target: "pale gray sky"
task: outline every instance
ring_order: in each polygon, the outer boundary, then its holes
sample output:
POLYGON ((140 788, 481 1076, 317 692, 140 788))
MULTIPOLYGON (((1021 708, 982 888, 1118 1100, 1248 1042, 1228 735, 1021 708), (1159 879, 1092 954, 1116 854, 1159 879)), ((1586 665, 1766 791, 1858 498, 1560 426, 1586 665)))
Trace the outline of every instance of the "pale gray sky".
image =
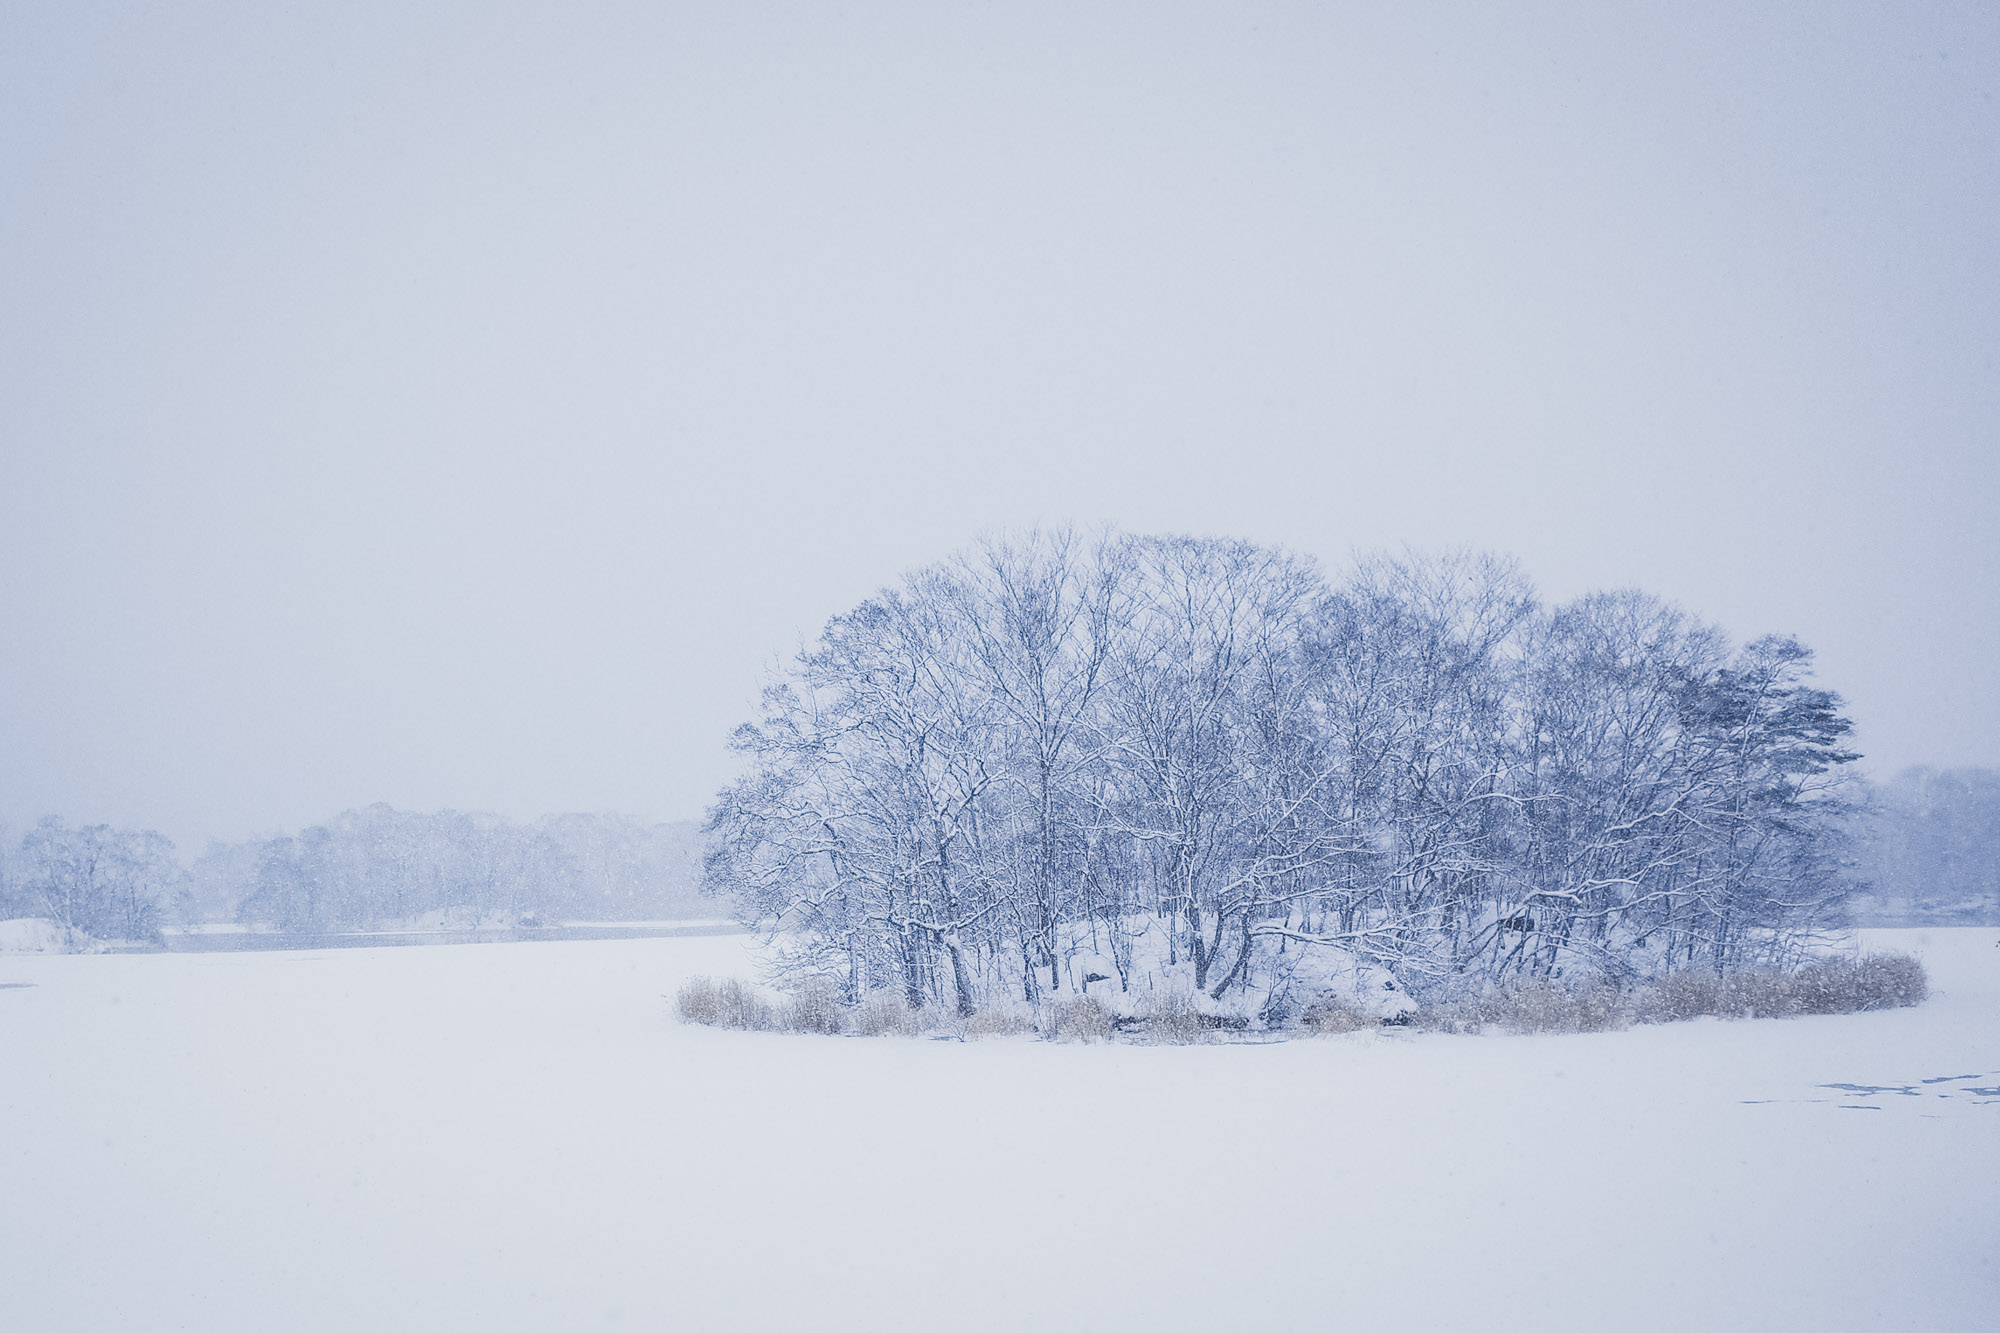
POLYGON ((157 825, 185 844, 311 821, 358 803, 693 817, 730 770, 723 744, 771 656, 881 583, 997 527, 1061 521, 1241 535, 1340 559, 1353 548, 1469 544, 1516 553, 1550 596, 1636 583, 1736 632, 1795 631, 1820 650, 1823 679, 1849 697, 1873 765, 2000 762, 2000 115, 2000 10, 1990 5, 1373 5, 407 5, 113 7, 16 1, 0 13, 0 824, 48 813, 157 825))

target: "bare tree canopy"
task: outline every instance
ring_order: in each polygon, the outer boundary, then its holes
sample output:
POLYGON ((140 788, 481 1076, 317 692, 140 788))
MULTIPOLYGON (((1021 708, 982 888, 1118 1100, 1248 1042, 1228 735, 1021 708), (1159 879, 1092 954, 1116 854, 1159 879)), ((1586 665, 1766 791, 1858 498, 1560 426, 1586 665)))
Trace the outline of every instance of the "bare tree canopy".
POLYGON ((1846 720, 1839 697, 1810 683, 1810 651, 1779 636, 1732 648, 1721 633, 1647 594, 1621 590, 1546 608, 1511 561, 1473 554, 1368 559, 1334 584, 1309 559, 1239 541, 1111 535, 1089 542, 1065 530, 998 542, 912 575, 828 623, 765 690, 760 718, 735 732, 745 770, 708 812, 704 882, 771 937, 786 972, 958 1009, 1101 987, 1182 987, 1266 1012, 1298 1003, 1336 975, 1430 993, 1524 976, 1628 979, 1692 966, 1721 971, 1784 960, 1839 917, 1846 720))

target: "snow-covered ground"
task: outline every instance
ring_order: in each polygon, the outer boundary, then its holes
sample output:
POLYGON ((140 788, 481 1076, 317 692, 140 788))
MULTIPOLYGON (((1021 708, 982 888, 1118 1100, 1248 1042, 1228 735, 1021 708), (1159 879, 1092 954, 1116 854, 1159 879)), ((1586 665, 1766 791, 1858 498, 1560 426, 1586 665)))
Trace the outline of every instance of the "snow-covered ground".
POLYGON ((1936 995, 1918 1010, 1782 1021, 1693 1023, 1595 1035, 1454 1037, 1400 1033, 1188 1048, 812 1038, 683 1028, 666 999, 690 973, 750 974, 743 936, 313 952, 0 957, 0 1326, 40 1330, 973 1329, 1590 1329, 1992 1329, 2000 1319, 2000 954, 1993 929, 1875 932, 1871 943, 1922 952, 1936 995))

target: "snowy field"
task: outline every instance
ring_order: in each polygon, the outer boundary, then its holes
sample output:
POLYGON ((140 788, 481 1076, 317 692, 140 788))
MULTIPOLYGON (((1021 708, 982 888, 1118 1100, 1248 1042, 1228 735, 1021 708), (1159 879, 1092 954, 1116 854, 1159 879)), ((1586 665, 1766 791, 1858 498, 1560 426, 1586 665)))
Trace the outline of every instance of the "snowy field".
POLYGON ((1700 1022, 1599 1035, 1458 1037, 1388 1033, 1262 1045, 1167 1048, 815 1038, 685 1028, 666 999, 690 973, 750 974, 743 937, 263 953, 0 957, 0 1325, 12 1330, 946 1329, 1591 1329, 1989 1329, 2000 1326, 2000 955, 1994 930, 1872 931, 1872 945, 1918 950, 1931 968, 1935 997, 1918 1010, 1780 1021, 1700 1022))

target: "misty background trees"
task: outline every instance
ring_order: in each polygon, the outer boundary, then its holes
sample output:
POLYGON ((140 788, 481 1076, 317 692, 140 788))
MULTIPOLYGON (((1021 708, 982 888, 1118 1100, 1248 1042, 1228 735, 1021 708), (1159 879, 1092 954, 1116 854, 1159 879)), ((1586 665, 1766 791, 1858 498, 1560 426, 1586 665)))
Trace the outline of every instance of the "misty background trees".
POLYGON ((1855 915, 1864 924, 2000 924, 2000 771, 1976 768, 1952 770, 1915 768, 1873 788, 1858 824, 1855 915))
POLYGON ((558 814, 526 824, 486 814, 407 812, 379 803, 294 833, 212 845, 186 866, 160 833, 98 825, 75 828, 54 817, 39 822, 0 858, 0 916, 45 917, 70 932, 97 939, 152 940, 166 926, 229 921, 307 935, 424 924, 468 927, 549 924, 563 920, 613 921, 696 914, 697 832, 693 823, 646 823, 614 815, 558 814))
POLYGON ((835 981, 852 1000, 878 988, 958 1010, 1079 990, 1185 987, 1215 1001, 1281 1007, 1338 976, 1422 992, 1529 977, 1635 978, 1688 967, 1719 971, 1784 962, 1844 920, 1859 803, 1842 776, 1853 755, 1839 697, 1812 683, 1810 651, 1780 635, 1733 647, 1719 631, 1646 593, 1620 590, 1544 607, 1511 561, 1469 554, 1364 560, 1335 583, 1309 560, 1237 540, 1053 534, 1001 542, 911 575, 828 624, 780 673, 734 741, 747 766, 708 814, 705 882, 769 935, 788 974, 835 981))
POLYGON ((697 858, 691 825, 647 824, 617 816, 571 814, 523 824, 492 815, 404 812, 379 803, 293 834, 215 850, 196 863, 194 879, 221 900, 238 895, 237 918, 301 933, 373 928, 435 914, 444 924, 535 924, 567 919, 606 920, 636 919, 686 908, 690 902, 697 858))

